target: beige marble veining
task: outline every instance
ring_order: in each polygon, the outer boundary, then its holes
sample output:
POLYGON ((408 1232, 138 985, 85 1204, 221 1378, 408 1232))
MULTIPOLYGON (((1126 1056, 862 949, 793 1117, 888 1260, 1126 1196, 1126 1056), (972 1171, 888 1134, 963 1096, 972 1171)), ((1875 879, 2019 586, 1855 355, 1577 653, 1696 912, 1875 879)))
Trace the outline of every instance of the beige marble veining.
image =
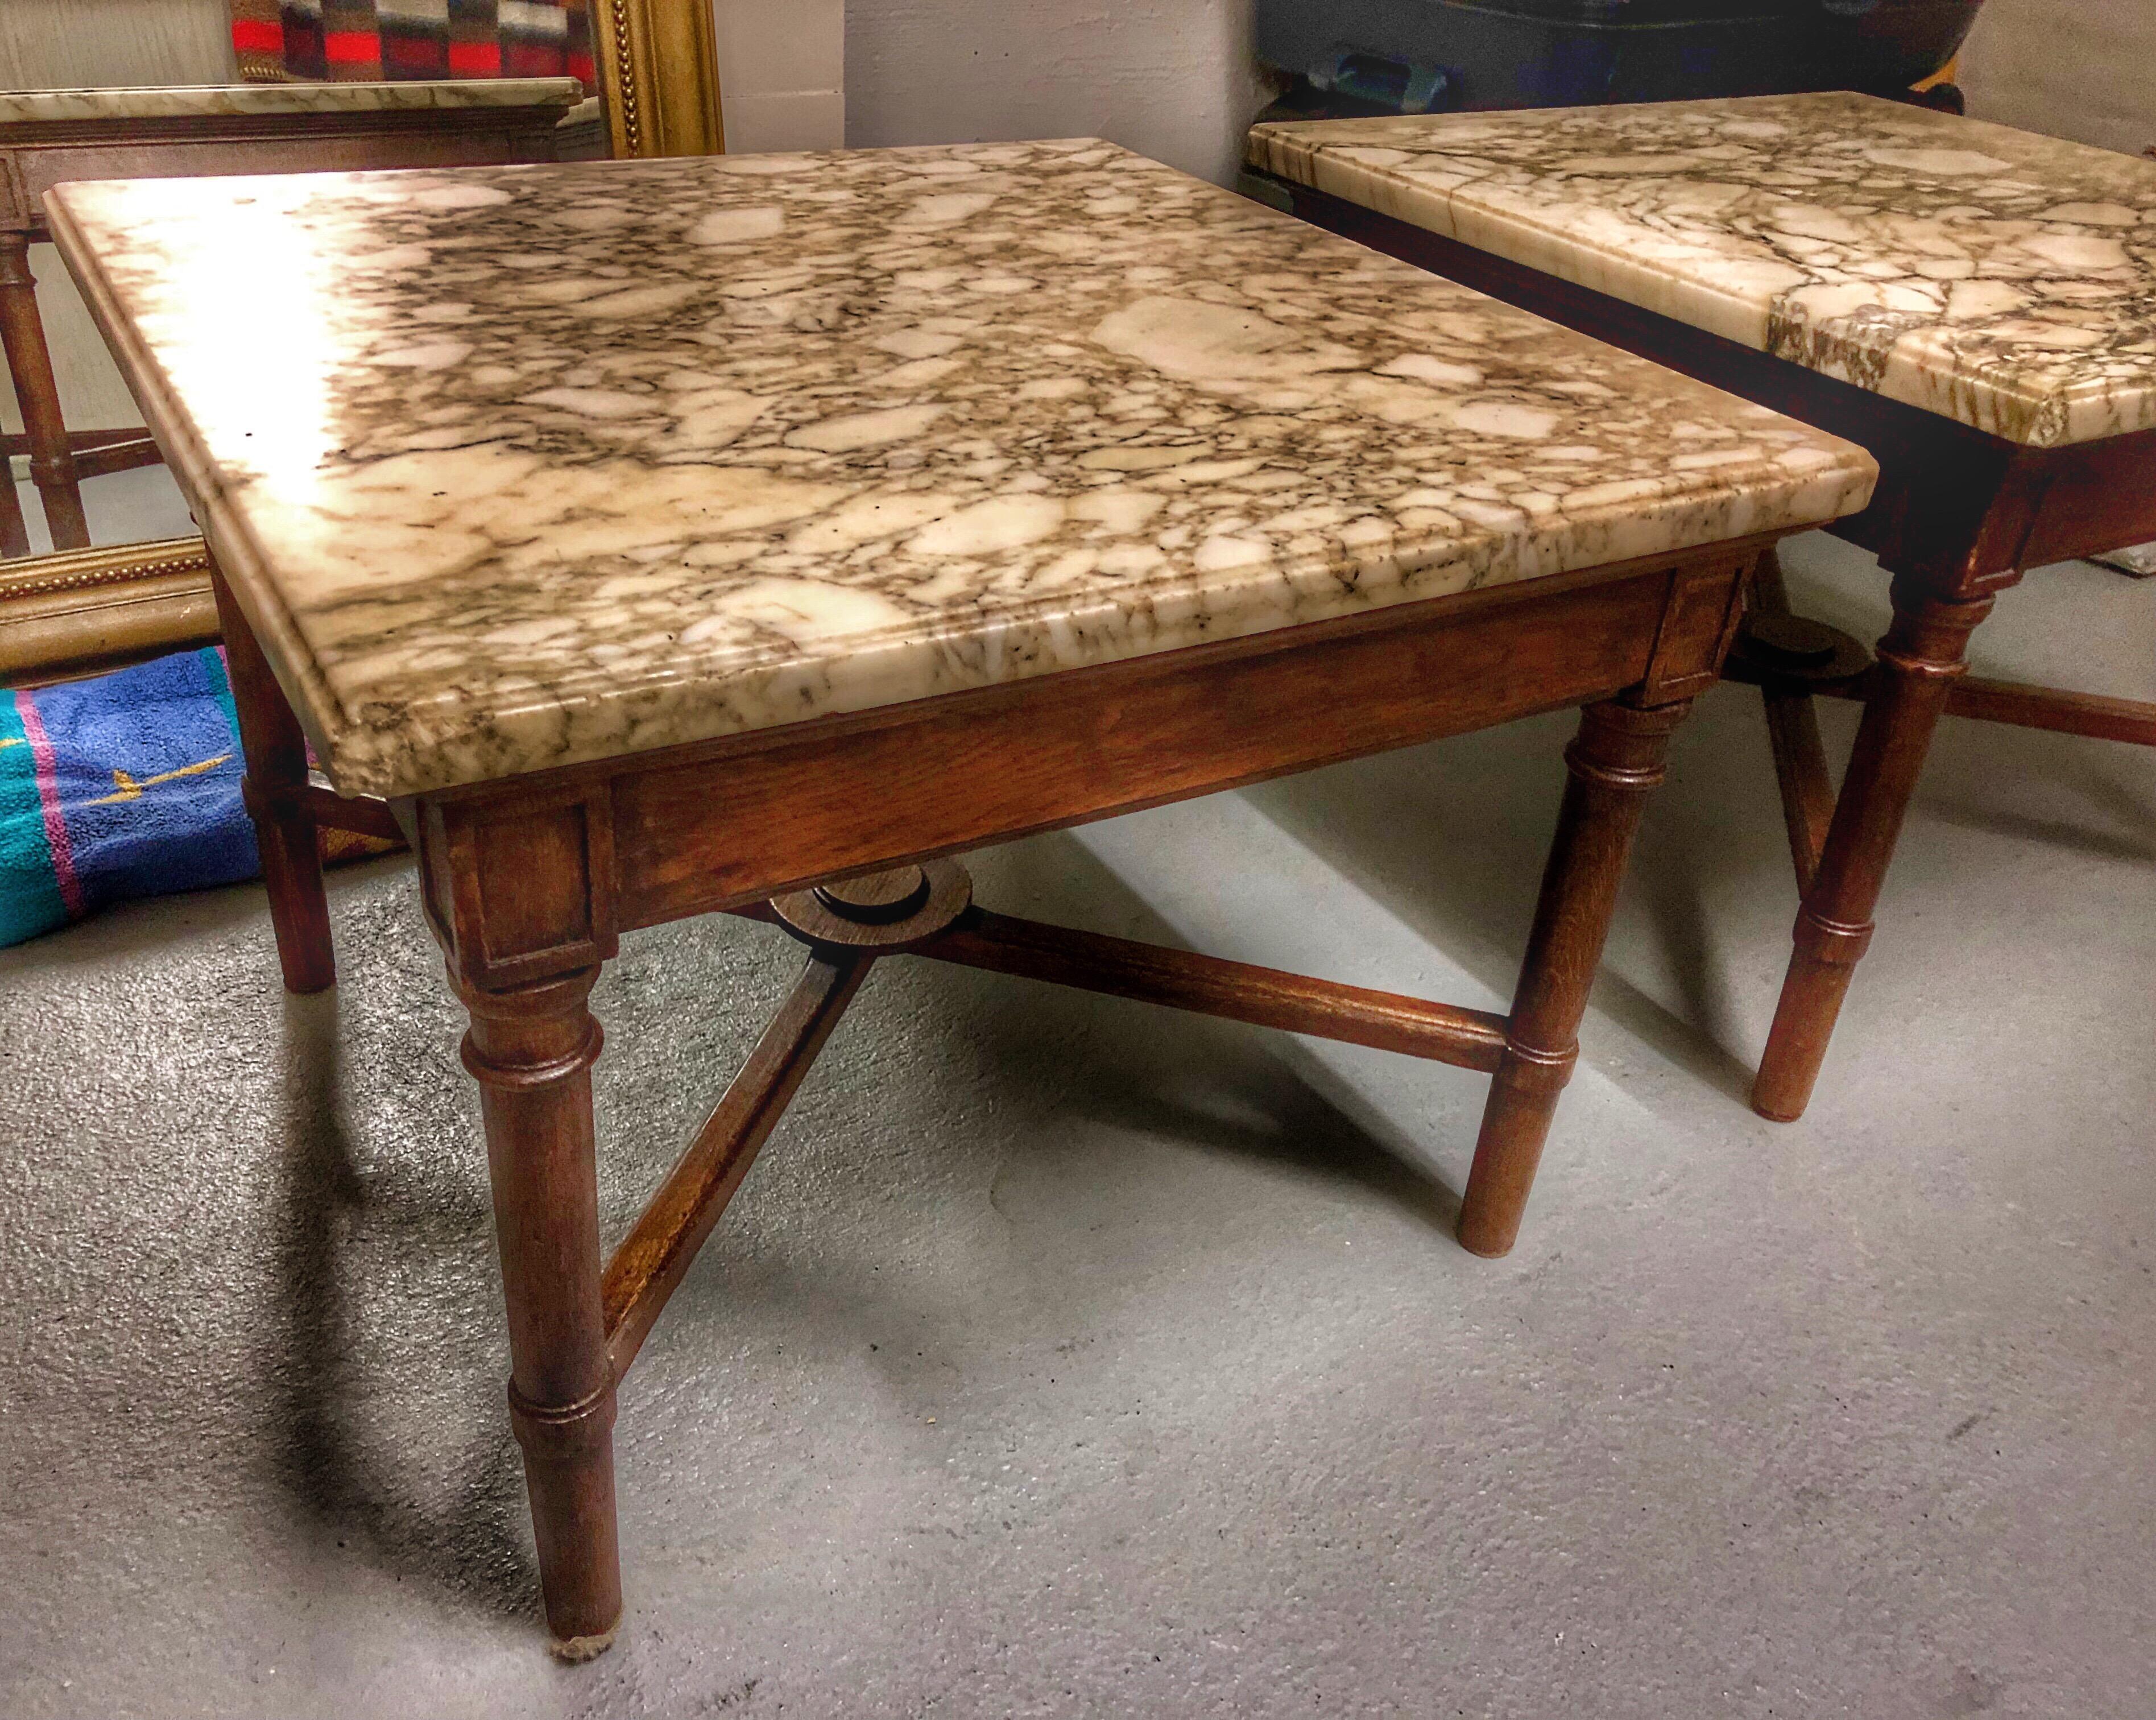
POLYGON ((48 201, 54 230, 339 788, 408 793, 983 685, 1840 516, 1866 500, 1875 469, 1851 445, 1551 326, 1107 144, 1071 141, 880 151, 61 187, 48 201))
POLYGON ((367 83, 271 83, 225 85, 124 87, 0 92, 0 124, 158 119, 203 116, 420 110, 459 108, 557 105, 566 111, 583 99, 582 85, 571 77, 367 83))
POLYGON ((1825 94, 1608 107, 1269 125, 1253 129, 1248 158, 1259 167, 2001 437, 2039 447, 2087 441, 2156 426, 2156 162, 1860 95, 1825 94))

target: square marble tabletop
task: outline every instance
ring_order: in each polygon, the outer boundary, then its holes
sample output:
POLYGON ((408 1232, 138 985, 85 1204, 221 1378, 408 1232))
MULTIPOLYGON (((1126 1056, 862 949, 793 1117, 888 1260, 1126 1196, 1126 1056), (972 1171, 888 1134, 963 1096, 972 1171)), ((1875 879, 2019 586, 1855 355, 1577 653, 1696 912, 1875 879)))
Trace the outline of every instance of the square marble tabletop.
POLYGON ((1267 125, 1252 130, 1248 159, 1264 170, 2016 443, 2056 447, 2156 427, 2156 162, 1856 94, 1835 93, 1635 105, 1267 125))
POLYGON ((403 795, 981 685, 1833 518, 1864 504, 1876 470, 1863 451, 1098 141, 338 176, 71 184, 50 194, 51 224, 331 778, 344 793, 403 795))

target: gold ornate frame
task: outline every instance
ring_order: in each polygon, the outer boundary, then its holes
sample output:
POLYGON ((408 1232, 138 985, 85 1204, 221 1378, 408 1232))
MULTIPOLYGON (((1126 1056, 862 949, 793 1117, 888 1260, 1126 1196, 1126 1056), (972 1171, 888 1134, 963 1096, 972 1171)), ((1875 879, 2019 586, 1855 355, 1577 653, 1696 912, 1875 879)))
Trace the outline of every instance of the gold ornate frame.
POLYGON ((63 679, 91 674, 189 646, 216 643, 219 637, 206 547, 198 537, 67 551, 0 563, 0 683, 63 679))
MULTIPOLYGON (((93 547, 0 562, 0 683, 18 684, 87 675, 218 639, 206 549, 199 537, 93 547)), ((588 0, 594 28, 594 59, 614 157, 722 153, 724 138, 711 0, 588 0)))
POLYGON ((711 0, 588 0, 594 28, 595 58, 615 157, 723 153, 724 139, 711 0))

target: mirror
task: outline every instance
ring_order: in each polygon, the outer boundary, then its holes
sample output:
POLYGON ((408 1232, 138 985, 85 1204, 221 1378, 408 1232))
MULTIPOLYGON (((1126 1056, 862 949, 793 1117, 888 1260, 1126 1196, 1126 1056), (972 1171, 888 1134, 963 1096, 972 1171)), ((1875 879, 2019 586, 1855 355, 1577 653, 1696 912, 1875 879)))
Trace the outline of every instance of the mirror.
POLYGON ((0 391, 0 448, 11 468, 0 480, 0 683, 80 675, 216 639, 204 555, 182 499, 43 229, 42 190, 67 179, 479 164, 717 152, 723 139, 710 0, 551 0, 507 8, 491 32, 450 23, 447 8, 380 8, 375 0, 331 0, 327 8, 259 0, 43 0, 37 7, 0 7, 0 349, 11 388, 0 391))

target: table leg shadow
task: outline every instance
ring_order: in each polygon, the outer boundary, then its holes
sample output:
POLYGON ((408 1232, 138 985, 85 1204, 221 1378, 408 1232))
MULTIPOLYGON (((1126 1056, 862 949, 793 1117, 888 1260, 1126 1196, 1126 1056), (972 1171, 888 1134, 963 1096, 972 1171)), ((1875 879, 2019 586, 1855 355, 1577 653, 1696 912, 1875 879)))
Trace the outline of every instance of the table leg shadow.
POLYGON ((279 1281, 280 1322, 259 1358, 275 1426, 274 1473, 302 1519, 351 1556, 424 1584, 449 1603, 504 1619, 524 1615, 536 1568, 520 1533, 522 1477, 495 1410, 495 1367, 471 1346, 437 1344, 428 1366, 465 1375, 466 1417, 434 1407, 398 1435, 399 1409, 364 1340, 367 1310, 361 1296, 372 1233, 393 1235, 399 1255, 469 1256, 484 1245, 488 1216, 475 1194, 431 1180, 424 1187, 400 1187, 398 1177, 363 1173, 346 1122, 337 991, 284 997, 281 1199, 271 1214, 270 1255, 279 1281), (408 1457, 414 1449, 441 1452, 450 1447, 446 1485, 417 1484, 408 1457))

